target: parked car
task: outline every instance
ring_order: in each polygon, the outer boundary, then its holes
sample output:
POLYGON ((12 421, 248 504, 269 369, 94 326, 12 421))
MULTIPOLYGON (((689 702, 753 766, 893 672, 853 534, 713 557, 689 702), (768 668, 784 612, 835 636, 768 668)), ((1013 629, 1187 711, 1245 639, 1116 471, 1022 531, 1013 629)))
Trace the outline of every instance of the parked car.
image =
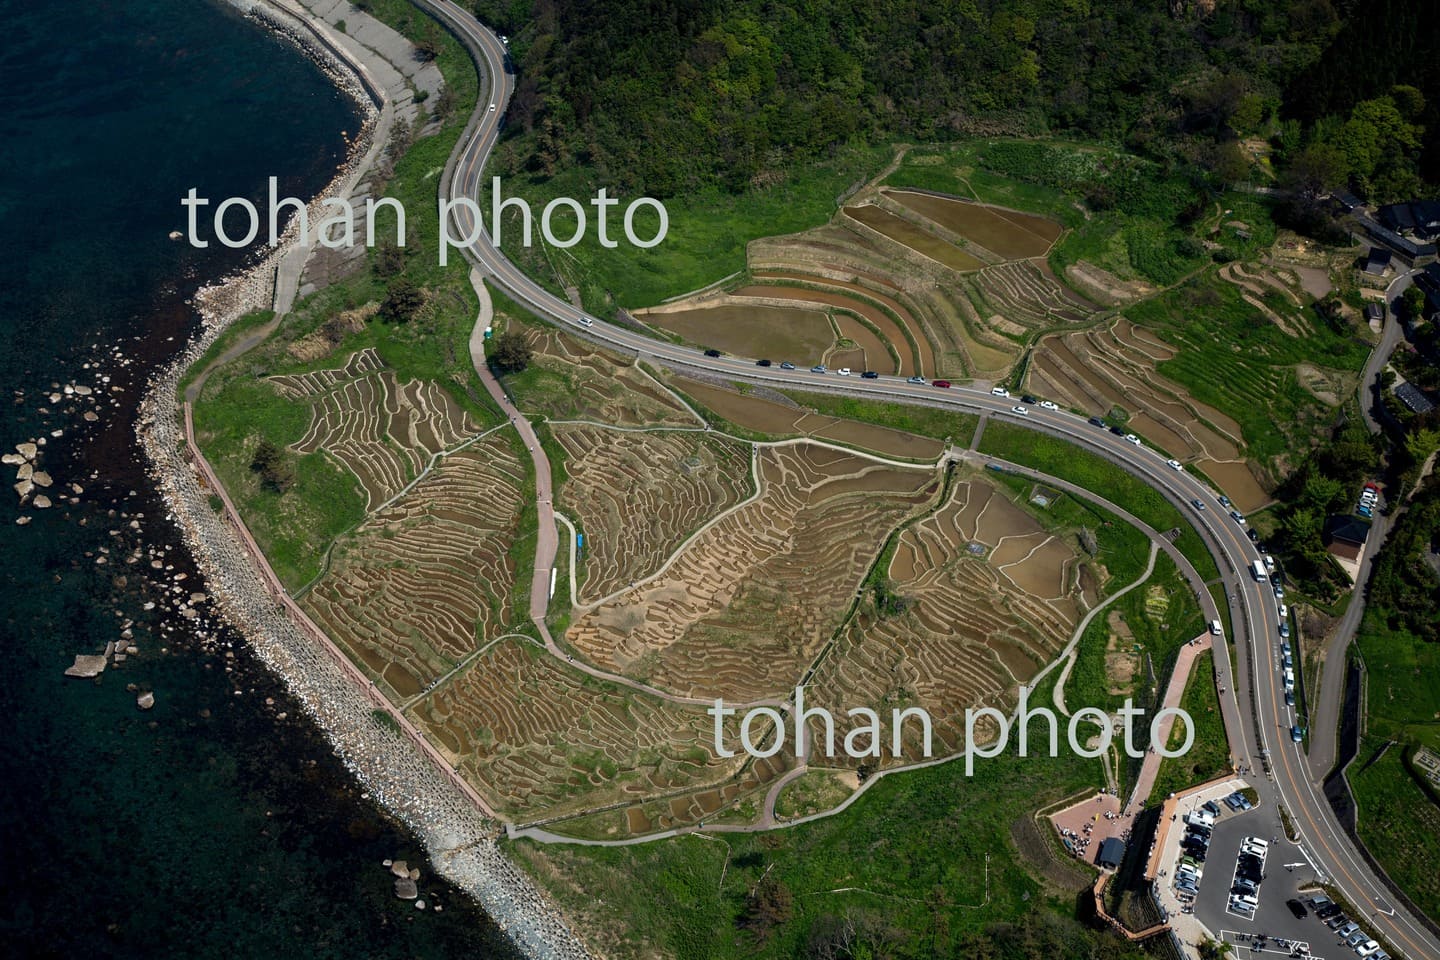
POLYGON ((1298 725, 1292 725, 1290 733, 1292 741, 1298 743, 1303 742, 1304 736, 1304 730, 1298 725))
POLYGON ((1026 394, 1022 395, 1021 402, 1025 404, 1037 404, 1038 400, 1030 395, 1026 394))
POLYGON ((1295 698, 1293 690, 1285 690, 1284 699, 1287 706, 1293 707, 1295 704, 1295 698))
POLYGON ((780 368, 783 370, 795 370, 796 368, 795 364, 789 361, 785 361, 780 364, 780 368))
POLYGON ((880 373, 868 370, 861 373, 861 379, 878 379, 880 373))
POLYGON ((950 381, 941 379, 939 380, 932 381, 932 385, 938 388, 947 389, 951 387, 950 381))
POLYGON ((1109 431, 1114 435, 1123 437, 1125 433, 1122 427, 1116 426, 1110 426, 1109 431))
POLYGON ((1095 426, 1104 428, 1106 426, 1105 421, 1098 417, 1093 416, 1088 418, 1088 423, 1095 426))
POLYGON ((718 358, 722 356, 722 352, 717 349, 711 348, 704 351, 705 356, 713 358, 718 358))
POLYGON ((1221 813, 1221 808, 1212 800, 1201 805, 1201 808, 1215 817, 1218 817, 1221 813))
POLYGON ((756 366, 769 368, 768 367, 772 366, 772 361, 765 359, 761 359, 756 361, 756 366))
POLYGON ((1297 920, 1306 917, 1308 912, 1303 904, 1297 899, 1293 899, 1286 900, 1286 906, 1297 920))

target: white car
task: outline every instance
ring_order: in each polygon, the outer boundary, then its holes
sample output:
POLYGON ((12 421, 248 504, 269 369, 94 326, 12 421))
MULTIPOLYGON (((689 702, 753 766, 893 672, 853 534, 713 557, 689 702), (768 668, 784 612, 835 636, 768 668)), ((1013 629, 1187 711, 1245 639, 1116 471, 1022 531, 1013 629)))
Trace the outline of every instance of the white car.
POLYGON ((585 317, 581 317, 578 321, 581 325, 587 328, 593 326, 594 322, 593 318, 585 317))
POLYGON ((489 106, 489 112, 495 112, 496 108, 496 104, 492 103, 489 106))
POLYGON ((836 372, 839 376, 846 377, 851 376, 851 368, 845 367, 841 367, 836 372))
POLYGON ((1288 616, 1288 607, 1283 602, 1279 604, 1278 612, 1281 619, 1286 619, 1288 616))
POLYGON ((1372 956, 1380 950, 1379 944, 1374 939, 1368 939, 1364 942, 1354 947, 1355 951, 1360 958, 1368 958, 1372 956))
POLYGON ((1183 466, 1179 461, 1174 459, 1170 459, 1166 461, 1168 466, 1177 471, 1183 471, 1183 466))
POLYGON ((1021 405, 1012 406, 1012 412, 1021 416, 1028 416, 1028 409, 1021 405))
POLYGON ((1132 433, 1124 436, 1124 440, 1137 446, 1141 446, 1141 439, 1136 435, 1132 433))
POLYGON ((993 396, 1002 397, 1009 397, 1008 389, 996 386, 992 388, 991 393, 993 396))
POLYGON ((1046 410, 1059 411, 1058 405, 1048 400, 1041 400, 1038 405, 1046 410))

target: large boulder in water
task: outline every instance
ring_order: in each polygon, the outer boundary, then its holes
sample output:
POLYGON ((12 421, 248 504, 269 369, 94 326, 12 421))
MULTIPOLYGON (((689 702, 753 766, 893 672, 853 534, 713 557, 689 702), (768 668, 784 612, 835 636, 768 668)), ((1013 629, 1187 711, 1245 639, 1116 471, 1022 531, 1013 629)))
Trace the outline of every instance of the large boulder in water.
POLYGON ((88 678, 94 677, 103 672, 106 666, 106 658, 102 655, 76 655, 72 666, 65 670, 65 676, 69 677, 88 678))

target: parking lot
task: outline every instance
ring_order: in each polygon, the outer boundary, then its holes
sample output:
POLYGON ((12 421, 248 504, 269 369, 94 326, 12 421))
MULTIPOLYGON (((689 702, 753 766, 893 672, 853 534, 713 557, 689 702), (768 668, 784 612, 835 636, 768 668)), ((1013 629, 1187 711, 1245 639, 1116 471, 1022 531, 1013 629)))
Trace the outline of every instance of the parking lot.
POLYGON ((1224 806, 1214 826, 1206 863, 1207 871, 1195 902, 1196 916, 1212 931, 1230 930, 1293 941, 1328 943, 1330 932, 1311 915, 1301 919, 1295 917, 1286 905, 1287 900, 1301 897, 1299 884, 1311 882, 1313 873, 1295 845, 1286 840, 1280 830, 1274 810, 1261 806, 1237 814, 1224 806), (1262 879, 1258 886, 1256 908, 1252 916, 1230 909, 1231 882, 1243 843, 1250 836, 1258 837, 1269 845, 1262 879))
POLYGON ((1314 874, 1295 845, 1284 839, 1276 810, 1265 804, 1238 812, 1223 802, 1225 797, 1245 785, 1238 778, 1181 798, 1166 832, 1155 883, 1163 911, 1184 939, 1197 943, 1201 935, 1196 920, 1212 933, 1235 945, 1237 958, 1290 956, 1298 944, 1312 951, 1299 956, 1350 958, 1356 955, 1309 910, 1298 919, 1286 904, 1291 899, 1305 900, 1310 894, 1300 892, 1301 885, 1312 883, 1314 874), (1186 817, 1201 808, 1206 801, 1213 801, 1221 811, 1210 829, 1210 839, 1192 901, 1177 895, 1175 887, 1176 873, 1180 868, 1186 817), (1247 837, 1256 837, 1268 845, 1254 913, 1249 915, 1231 909, 1231 891, 1241 848, 1247 837), (1259 947, 1258 936, 1263 934, 1265 946, 1259 947))

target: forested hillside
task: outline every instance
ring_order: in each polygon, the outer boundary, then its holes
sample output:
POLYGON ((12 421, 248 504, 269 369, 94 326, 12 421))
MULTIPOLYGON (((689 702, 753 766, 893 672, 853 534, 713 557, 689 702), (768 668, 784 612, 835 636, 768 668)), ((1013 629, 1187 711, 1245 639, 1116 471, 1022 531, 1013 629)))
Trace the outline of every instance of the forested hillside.
POLYGON ((786 169, 855 139, 943 140, 977 134, 1063 134, 1124 144, 1157 158, 1189 165, 1220 179, 1241 180, 1255 175, 1237 144, 1245 137, 1274 138, 1282 163, 1323 142, 1336 148, 1305 164, 1306 174, 1330 181, 1358 178, 1363 192, 1380 164, 1387 170, 1374 189, 1387 194, 1413 190, 1420 114, 1436 107, 1410 98, 1359 119, 1379 140, 1406 131, 1393 156, 1366 155, 1343 130, 1359 103, 1386 95, 1395 84, 1423 83, 1435 71, 1433 28, 1417 23, 1399 50, 1379 48, 1366 24, 1378 5, 1346 0, 892 0, 771 2, 756 0, 477 0, 477 16, 509 34, 520 82, 509 116, 512 139, 500 162, 546 176, 568 165, 584 165, 620 188, 665 196, 719 184, 734 191, 782 177, 786 169), (1381 71, 1324 66, 1330 50, 1387 66, 1381 71))

